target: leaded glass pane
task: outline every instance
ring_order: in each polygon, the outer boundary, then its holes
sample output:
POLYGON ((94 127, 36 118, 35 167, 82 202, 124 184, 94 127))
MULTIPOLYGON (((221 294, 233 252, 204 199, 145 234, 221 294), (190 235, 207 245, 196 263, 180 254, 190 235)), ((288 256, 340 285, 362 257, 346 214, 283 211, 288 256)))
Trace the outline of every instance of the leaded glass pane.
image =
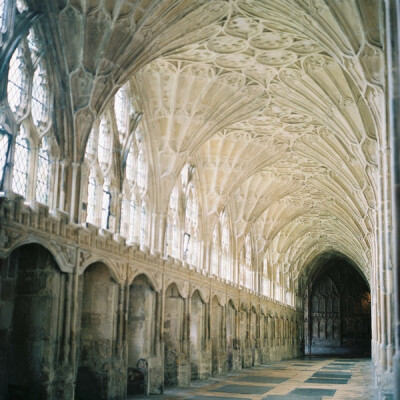
POLYGON ((125 133, 127 128, 127 94, 126 89, 127 88, 123 87, 116 93, 115 97, 114 106, 116 121, 118 129, 121 133, 125 133))
POLYGON ((135 160, 134 147, 135 146, 131 145, 129 152, 127 156, 126 163, 125 171, 126 177, 128 181, 133 182, 135 178, 135 160))
POLYGON ((123 198, 121 204, 120 228, 120 233, 123 237, 128 238, 129 232, 129 200, 125 198, 123 198))
POLYGON ((41 148, 39 149, 38 164, 37 176, 36 187, 36 200, 41 203, 48 204, 49 188, 50 166, 50 160, 49 153, 47 149, 47 144, 44 137, 43 139, 41 148))
POLYGON ((23 52, 21 45, 16 49, 10 61, 9 68, 8 76, 7 95, 8 102, 12 111, 14 112, 18 111, 22 108, 23 104, 27 91, 27 81, 25 69, 25 62, 23 52))
POLYGON ((7 21, 6 15, 7 9, 5 0, 0 0, 0 32, 2 33, 6 32, 6 19, 7 21))
POLYGON ((106 185, 103 189, 102 204, 101 224, 101 228, 106 229, 108 229, 109 225, 110 203, 111 205, 111 194, 108 187, 106 185))
POLYGON ((134 200, 131 200, 130 203, 130 207, 129 226, 129 238, 132 242, 134 238, 135 228, 136 209, 136 206, 134 200))
POLYGON ((14 158, 13 172, 12 189, 15 193, 17 193, 26 198, 27 196, 28 177, 29 165, 30 148, 29 141, 25 138, 20 135, 18 135, 16 139, 14 158))
POLYGON ((94 153, 94 129, 92 129, 89 136, 85 151, 85 158, 91 158, 91 157, 94 153))
POLYGON ((94 224, 95 222, 96 199, 96 194, 97 188, 96 181, 92 173, 90 174, 88 185, 88 192, 87 213, 87 221, 90 223, 94 224))
POLYGON ((98 159, 100 164, 107 165, 109 161, 109 156, 111 148, 111 144, 110 135, 107 122, 104 118, 101 120, 99 132, 98 151, 98 159))
POLYGON ((4 176, 6 168, 9 149, 9 147, 11 136, 6 132, 0 128, 0 189, 2 189, 4 176))
POLYGON ((145 187, 146 177, 146 168, 144 151, 141 145, 138 156, 137 182, 139 188, 143 189, 145 187))
POLYGON ((34 124, 38 126, 42 123, 46 122, 47 118, 47 107, 48 100, 47 83, 45 70, 41 63, 40 63, 34 74, 33 78, 32 91, 32 100, 31 111, 34 124))

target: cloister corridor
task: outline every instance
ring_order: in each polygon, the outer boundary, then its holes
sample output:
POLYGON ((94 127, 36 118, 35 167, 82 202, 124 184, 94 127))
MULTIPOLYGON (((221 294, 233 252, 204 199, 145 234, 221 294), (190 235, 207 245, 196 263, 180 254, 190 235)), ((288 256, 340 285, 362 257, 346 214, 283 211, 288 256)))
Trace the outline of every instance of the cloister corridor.
POLYGON ((0 0, 0 400, 124 400, 128 399, 247 400, 400 400, 400 0, 0 0))

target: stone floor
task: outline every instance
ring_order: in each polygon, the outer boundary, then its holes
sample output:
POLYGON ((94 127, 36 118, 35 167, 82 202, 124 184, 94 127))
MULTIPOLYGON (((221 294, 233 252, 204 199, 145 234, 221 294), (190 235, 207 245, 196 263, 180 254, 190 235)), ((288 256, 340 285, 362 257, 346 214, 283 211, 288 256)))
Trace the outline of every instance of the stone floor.
POLYGON ((354 399, 367 400, 377 399, 374 387, 372 364, 370 359, 348 358, 303 358, 299 359, 267 364, 231 373, 225 377, 193 382, 190 388, 181 388, 167 389, 163 395, 151 396, 132 396, 127 398, 136 400, 153 398, 160 399, 211 400, 229 400, 233 399, 242 400, 315 400, 341 399, 346 400, 354 399))

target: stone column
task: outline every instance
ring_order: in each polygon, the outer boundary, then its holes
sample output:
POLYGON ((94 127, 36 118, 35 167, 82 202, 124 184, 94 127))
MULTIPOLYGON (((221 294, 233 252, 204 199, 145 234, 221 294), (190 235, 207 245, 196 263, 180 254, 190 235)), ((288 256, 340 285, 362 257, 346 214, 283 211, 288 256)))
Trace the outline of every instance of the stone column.
POLYGON ((392 182, 393 189, 392 194, 393 211, 392 215, 393 227, 393 233, 394 287, 393 285, 394 293, 395 314, 394 318, 395 330, 395 356, 393 361, 395 389, 394 400, 400 400, 400 291, 400 225, 399 221, 400 215, 400 162, 399 158, 400 150, 400 48, 400 31, 399 27, 400 23, 400 5, 398 1, 394 0, 385 0, 386 30, 386 57, 388 76, 388 80, 387 103, 389 111, 389 119, 388 123, 392 150, 391 152, 392 182))

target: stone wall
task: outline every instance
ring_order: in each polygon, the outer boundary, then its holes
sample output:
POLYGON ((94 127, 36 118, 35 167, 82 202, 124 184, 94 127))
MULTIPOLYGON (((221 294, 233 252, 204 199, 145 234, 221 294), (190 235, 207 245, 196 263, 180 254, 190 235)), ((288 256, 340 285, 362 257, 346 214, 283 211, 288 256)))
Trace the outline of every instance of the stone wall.
POLYGON ((211 276, 182 263, 131 247, 104 232, 70 223, 62 214, 51 215, 45 207, 34 211, 19 198, 0 200, 1 239, 0 244, 1 265, 0 276, 0 398, 49 399, 124 399, 128 393, 162 393, 166 386, 188 386, 192 379, 205 379, 213 375, 222 375, 231 370, 250 367, 261 363, 299 356, 302 352, 302 333, 294 327, 302 325, 303 312, 239 286, 211 276))

